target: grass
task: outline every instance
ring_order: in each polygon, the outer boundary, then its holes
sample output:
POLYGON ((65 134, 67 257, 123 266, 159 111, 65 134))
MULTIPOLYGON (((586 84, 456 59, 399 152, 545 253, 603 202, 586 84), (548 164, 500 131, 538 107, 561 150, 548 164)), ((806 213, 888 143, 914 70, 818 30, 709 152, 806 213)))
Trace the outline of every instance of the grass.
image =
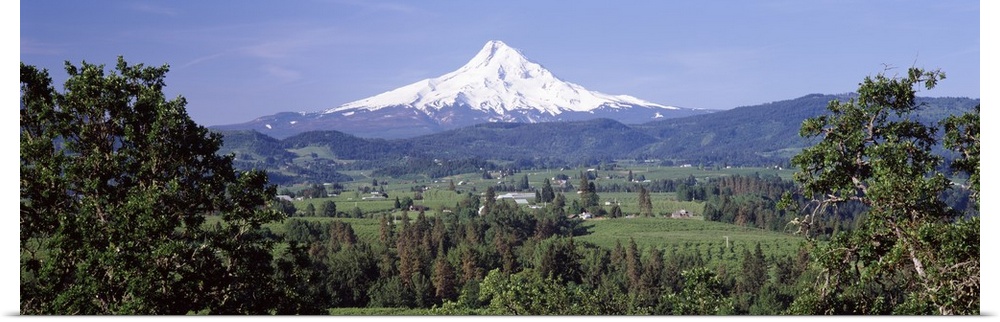
POLYGON ((741 254, 743 249, 752 251, 758 242, 766 256, 777 255, 794 254, 804 239, 798 236, 738 226, 730 224, 692 219, 648 218, 589 220, 584 222, 584 226, 589 233, 585 235, 574 237, 578 241, 587 242, 606 248, 613 248, 619 242, 626 247, 631 239, 641 248, 656 247, 668 252, 696 251, 704 255, 713 254, 713 258, 722 258, 741 254), (728 235, 729 247, 725 247, 728 235))
POLYGON ((276 222, 264 225, 277 235, 285 235, 285 222, 292 220, 302 220, 320 222, 327 222, 340 221, 351 225, 358 239, 372 244, 378 240, 379 232, 379 219, 357 218, 341 218, 319 217, 290 217, 281 222, 276 222))

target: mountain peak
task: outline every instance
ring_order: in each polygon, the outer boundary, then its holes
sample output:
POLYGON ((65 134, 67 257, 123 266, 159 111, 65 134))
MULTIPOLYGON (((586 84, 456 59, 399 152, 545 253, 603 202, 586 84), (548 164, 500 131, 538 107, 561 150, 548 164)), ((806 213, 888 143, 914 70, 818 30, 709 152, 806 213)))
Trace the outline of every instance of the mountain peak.
POLYGON ((643 123, 662 118, 672 118, 705 113, 709 111, 661 105, 626 95, 611 95, 588 90, 582 86, 562 80, 540 65, 527 59, 520 51, 499 40, 490 40, 465 64, 458 69, 438 77, 426 79, 373 96, 314 113, 282 113, 257 119, 246 124, 265 133, 299 133, 304 131, 333 129, 357 135, 387 138, 406 137, 487 122, 512 122, 529 123, 583 120, 606 118, 628 124, 643 123))
POLYGON ((503 42, 498 40, 492 40, 487 42, 484 46, 465 66, 484 66, 496 61, 512 63, 522 63, 527 61, 527 60, 520 51, 509 46, 503 42))
POLYGON ((489 40, 484 46, 481 52, 486 51, 494 52, 505 49, 510 50, 517 50, 507 45, 504 41, 497 40, 489 40))
POLYGON ((680 108, 657 104, 626 95, 611 95, 589 90, 579 85, 561 80, 541 65, 529 60, 518 50, 499 40, 489 40, 472 59, 456 70, 435 78, 425 79, 384 93, 331 108, 321 113, 352 117, 356 114, 388 109, 407 115, 416 115, 433 119, 439 124, 451 124, 460 118, 468 118, 478 122, 537 122, 551 120, 565 120, 592 117, 597 113, 614 113, 619 120, 627 114, 644 115, 628 118, 632 120, 653 119, 687 112, 676 112, 680 108), (639 112, 621 112, 626 110, 639 112))

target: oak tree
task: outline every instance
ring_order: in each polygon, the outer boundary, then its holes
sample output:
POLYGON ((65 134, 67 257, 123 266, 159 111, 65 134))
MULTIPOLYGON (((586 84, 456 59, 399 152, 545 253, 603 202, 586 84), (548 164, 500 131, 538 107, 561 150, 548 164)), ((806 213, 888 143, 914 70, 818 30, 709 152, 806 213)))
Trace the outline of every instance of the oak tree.
POLYGON ((236 172, 232 166, 232 156, 217 156, 222 137, 193 122, 186 113, 184 97, 167 100, 163 92, 168 66, 150 67, 129 64, 119 56, 114 72, 106 73, 103 65, 65 63, 68 76, 61 92, 55 89, 47 71, 22 63, 20 69, 20 190, 21 314, 102 314, 271 313, 275 306, 267 299, 276 292, 272 282, 272 242, 262 225, 284 218, 271 207, 276 193, 263 172, 236 172))
MULTIPOLYGON (((793 222, 800 224, 800 232, 810 233, 825 209, 852 200, 869 207, 857 229, 837 234, 829 244, 819 247, 814 255, 822 271, 819 281, 793 303, 793 313, 910 314, 978 314, 979 308, 979 218, 965 219, 945 204, 939 196, 953 185, 938 169, 943 159, 931 151, 937 140, 937 127, 910 119, 921 107, 915 99, 915 85, 931 89, 945 76, 942 72, 910 68, 904 76, 887 76, 883 74, 867 77, 861 83, 856 97, 846 102, 835 100, 828 105, 829 114, 808 119, 803 123, 800 134, 805 137, 818 137, 820 141, 794 157, 791 163, 801 169, 794 177, 814 201, 811 213, 793 222)), ((959 165, 961 170, 973 172, 978 180, 978 140, 957 140, 971 136, 968 132, 949 136, 950 146, 970 151, 959 165)), ((970 121, 959 124, 974 125, 978 134, 978 124, 970 121)), ((952 133, 959 127, 945 129, 952 133)))

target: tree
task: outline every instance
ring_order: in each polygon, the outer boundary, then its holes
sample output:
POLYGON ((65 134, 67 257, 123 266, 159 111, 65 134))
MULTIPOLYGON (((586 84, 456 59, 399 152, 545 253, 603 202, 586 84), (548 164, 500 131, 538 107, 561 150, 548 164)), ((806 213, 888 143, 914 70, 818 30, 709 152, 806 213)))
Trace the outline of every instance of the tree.
POLYGON ((968 175, 968 182, 969 188, 973 193, 972 197, 978 204, 979 200, 979 146, 980 139, 979 128, 979 121, 980 107, 978 104, 972 112, 964 114, 960 116, 950 116, 941 122, 945 130, 944 147, 951 149, 960 154, 960 158, 954 161, 951 165, 952 170, 964 172, 968 175))
POLYGON ((408 196, 404 196, 401 202, 400 203, 400 208, 398 209, 408 210, 413 206, 414 202, 412 198, 408 196))
POLYGON ((315 216, 316 212, 315 206, 311 203, 308 203, 305 210, 305 214, 307 217, 311 217, 315 216))
POLYGON ((594 186, 588 179, 589 173, 585 173, 581 171, 579 175, 580 177, 580 207, 585 208, 598 205, 598 200, 594 186))
POLYGON ((743 250, 741 265, 741 273, 736 283, 736 292, 740 293, 757 294, 760 289, 768 281, 768 267, 761 248, 760 243, 757 243, 753 253, 746 249, 743 250))
POLYGON ((352 218, 362 218, 364 217, 364 213, 363 212, 359 207, 355 206, 351 211, 350 216, 352 218))
POLYGON ((281 199, 276 199, 273 204, 273 208, 288 217, 295 216, 297 209, 292 202, 287 200, 281 199))
POLYGON ((532 269, 528 269, 512 274, 504 274, 498 269, 493 269, 487 274, 480 286, 480 297, 489 300, 489 306, 478 314, 498 315, 594 315, 599 314, 593 303, 586 298, 588 294, 581 292, 575 292, 559 283, 555 280, 542 277, 538 272, 532 269))
POLYGON ((640 258, 640 253, 634 239, 631 239, 625 253, 625 269, 628 280, 629 289, 638 290, 641 285, 642 268, 640 258))
POLYGON ((538 267, 538 273, 545 278, 549 278, 565 282, 581 283, 583 276, 581 264, 583 257, 578 252, 572 238, 560 238, 553 238, 542 251, 538 267))
POLYGON ((640 287, 636 291, 640 297, 647 299, 652 299, 658 296, 661 292, 662 278, 664 267, 664 262, 662 252, 658 249, 652 246, 649 250, 649 255, 646 261, 643 265, 642 271, 640 275, 639 282, 640 287))
POLYGON ((495 190, 492 186, 488 186, 487 190, 483 196, 482 204, 484 213, 490 213, 496 204, 496 194, 495 190))
POLYGON ((281 292, 275 299, 276 303, 276 314, 320 314, 327 310, 330 300, 329 294, 323 290, 322 286, 309 282, 322 279, 322 273, 310 259, 304 247, 299 245, 296 241, 289 241, 289 247, 275 259, 275 279, 281 292))
POLYGON ((456 275, 453 268, 446 258, 446 254, 443 248, 438 251, 438 255, 434 262, 434 270, 432 274, 432 281, 435 291, 435 296, 443 300, 452 300, 457 296, 456 287, 456 275))
POLYGON ((540 193, 540 202, 547 203, 553 201, 555 197, 555 193, 553 188, 549 179, 545 179, 543 183, 542 189, 540 193))
POLYGON ((328 200, 323 203, 321 207, 322 209, 323 216, 328 217, 336 217, 337 215, 337 208, 335 202, 331 200, 328 200))
POLYGON ((518 187, 519 190, 524 191, 528 190, 530 188, 528 176, 527 175, 523 175, 519 182, 518 187))
POLYGON ((619 205, 615 204, 616 205, 613 205, 611 210, 610 213, 610 217, 613 218, 620 218, 624 217, 624 215, 619 205))
MULTIPOLYGON (((908 116, 921 108, 914 102, 916 85, 931 89, 945 76, 942 72, 911 68, 904 77, 889 77, 882 74, 865 78, 858 90, 858 96, 845 103, 835 100, 828 105, 829 114, 807 119, 799 132, 803 137, 818 137, 822 140, 794 157, 791 163, 801 169, 795 176, 807 197, 814 199, 812 212, 796 222, 801 225, 800 231, 809 234, 826 207, 853 200, 869 207, 858 229, 836 235, 829 244, 819 247, 815 254, 822 271, 820 282, 793 303, 792 310, 799 313, 924 314, 978 314, 979 308, 979 218, 963 219, 939 198, 952 185, 938 169, 943 160, 930 150, 936 143, 937 128, 910 120, 908 116)), ((962 169, 978 173, 978 154, 974 156, 959 164, 962 169)), ((978 150, 978 139, 951 146, 978 150)), ((949 128, 946 120, 946 130, 958 137, 969 137, 955 127, 949 128)))
POLYGON ((645 217, 652 217, 653 215, 651 198, 648 190, 644 186, 640 186, 639 195, 639 204, 640 214, 645 217))
POLYGON ((232 166, 233 156, 217 156, 222 136, 195 124, 185 112, 185 98, 166 100, 163 92, 165 75, 169 68, 127 64, 120 56, 113 72, 105 74, 104 66, 85 63, 78 67, 66 62, 68 77, 61 93, 55 90, 47 71, 21 63, 20 247, 21 253, 20 314, 184 314, 202 311, 218 314, 247 313, 268 313, 276 307, 269 299, 277 296, 271 268, 273 244, 261 226, 284 217, 272 208, 276 191, 262 171, 236 172, 232 166), (215 225, 206 225, 206 217, 220 218, 215 225))
POLYGON ((554 197, 552 206, 555 208, 560 209, 564 208, 566 205, 566 199, 564 195, 565 194, 559 193, 554 197))
POLYGON ((725 314, 732 311, 733 307, 732 300, 724 296, 723 285, 718 276, 714 274, 706 268, 699 267, 683 271, 681 274, 684 281, 684 285, 682 291, 678 294, 668 294, 663 301, 673 306, 672 313, 679 315, 718 315, 725 314))

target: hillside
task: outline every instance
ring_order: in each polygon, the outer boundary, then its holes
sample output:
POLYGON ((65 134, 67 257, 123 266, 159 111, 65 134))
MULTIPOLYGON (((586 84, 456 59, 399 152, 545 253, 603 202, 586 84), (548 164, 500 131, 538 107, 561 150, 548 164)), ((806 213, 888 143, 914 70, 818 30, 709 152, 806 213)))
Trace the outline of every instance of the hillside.
POLYGON ((658 142, 655 138, 616 121, 604 119, 586 121, 538 123, 488 123, 405 140, 410 144, 413 151, 444 158, 459 158, 475 156, 481 158, 503 160, 554 158, 571 161, 616 159, 620 156, 628 154, 646 145, 658 142))
MULTIPOLYGON (((658 142, 645 147, 636 153, 654 158, 675 158, 707 164, 718 163, 746 165, 784 164, 802 148, 814 144, 797 134, 803 120, 826 113, 826 107, 831 100, 847 101, 853 94, 830 95, 812 94, 800 98, 751 106, 738 107, 727 111, 704 115, 650 122, 634 127, 657 138, 658 142)), ((918 98, 918 103, 926 105, 917 115, 916 119, 926 124, 935 124, 949 115, 955 115, 967 112, 979 103, 979 99, 957 98, 918 98)))
MULTIPOLYGON (((565 122, 527 123, 485 123, 407 139, 379 139, 363 138, 337 131, 321 131, 307 132, 279 140, 251 131, 226 132, 224 153, 235 153, 239 166, 263 168, 293 176, 308 172, 315 176, 333 175, 330 171, 389 169, 396 174, 421 174, 431 177, 475 167, 492 168, 507 162, 521 168, 589 165, 623 159, 653 160, 666 165, 689 163, 710 166, 787 166, 789 159, 802 148, 813 143, 797 135, 802 121, 825 113, 827 104, 833 99, 848 100, 851 94, 833 95, 812 94, 795 99, 742 107, 716 113, 630 125, 607 119, 565 122)), ((935 124, 946 116, 964 113, 980 103, 978 99, 958 98, 917 98, 925 107, 914 117, 924 123, 935 124)))

